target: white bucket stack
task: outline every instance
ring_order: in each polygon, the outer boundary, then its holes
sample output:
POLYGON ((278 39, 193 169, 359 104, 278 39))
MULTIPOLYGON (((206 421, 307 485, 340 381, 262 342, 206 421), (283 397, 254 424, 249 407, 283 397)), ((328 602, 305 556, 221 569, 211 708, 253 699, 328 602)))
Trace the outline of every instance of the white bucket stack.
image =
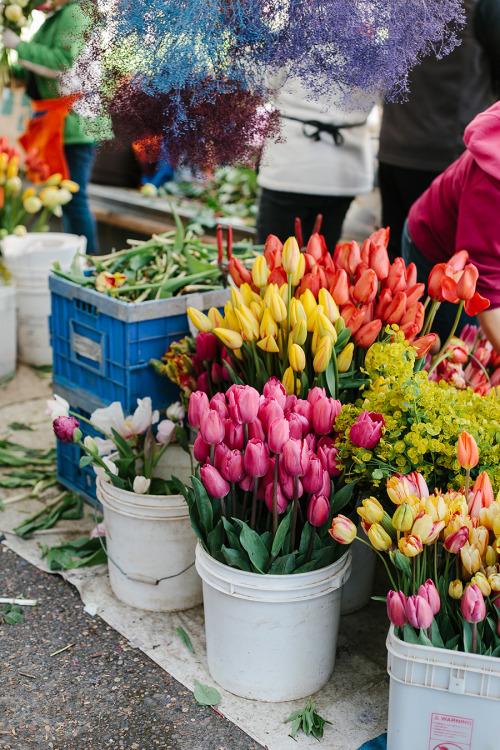
POLYGON ((52 364, 52 352, 50 343, 48 318, 50 314, 51 304, 48 277, 54 261, 60 262, 62 270, 68 271, 76 253, 84 253, 86 248, 86 238, 77 235, 47 232, 27 234, 24 238, 11 235, 4 238, 1 243, 3 263, 11 275, 17 291, 18 359, 25 363, 39 366, 52 364))

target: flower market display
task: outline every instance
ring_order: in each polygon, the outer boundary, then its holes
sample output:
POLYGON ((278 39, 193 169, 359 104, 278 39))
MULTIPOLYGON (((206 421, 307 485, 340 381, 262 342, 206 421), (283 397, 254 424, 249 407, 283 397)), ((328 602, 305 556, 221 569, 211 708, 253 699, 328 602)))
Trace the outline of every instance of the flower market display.
MULTIPOLYGON (((0 28, 8 29, 13 32, 20 37, 23 28, 28 27, 32 20, 32 11, 40 7, 40 2, 37 0, 19 0, 13 4, 8 2, 0 6, 0 28)), ((10 80, 10 67, 9 50, 6 48, 2 48, 0 56, 0 100, 5 86, 10 80)))
POLYGON ((78 185, 70 180, 62 180, 60 173, 51 175, 48 167, 37 155, 36 150, 29 152, 21 165, 21 155, 16 147, 10 145, 5 137, 0 137, 0 240, 8 234, 23 236, 28 232, 48 231, 48 219, 53 215, 60 217, 62 213, 62 207, 72 199, 72 194, 78 191, 78 185))

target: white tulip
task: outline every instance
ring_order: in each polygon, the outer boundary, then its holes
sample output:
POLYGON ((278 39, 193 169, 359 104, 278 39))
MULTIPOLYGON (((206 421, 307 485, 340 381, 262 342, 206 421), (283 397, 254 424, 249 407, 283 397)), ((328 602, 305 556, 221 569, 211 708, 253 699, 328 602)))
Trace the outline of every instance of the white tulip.
POLYGON ((156 439, 159 443, 163 444, 168 443, 172 436, 175 428, 174 422, 168 419, 167 420, 163 420, 159 423, 157 431, 156 439))
POLYGON ((44 414, 50 415, 53 421, 58 417, 63 416, 68 417, 69 415, 70 406, 69 402, 57 394, 53 394, 53 398, 47 401, 47 408, 44 414))
POLYGON ((133 489, 134 493, 139 494, 143 494, 147 493, 151 483, 151 479, 147 478, 143 476, 135 476, 133 484, 133 489))
POLYGON ((168 419, 181 422, 185 416, 185 411, 181 403, 182 402, 176 402, 170 405, 166 411, 166 415, 168 419))

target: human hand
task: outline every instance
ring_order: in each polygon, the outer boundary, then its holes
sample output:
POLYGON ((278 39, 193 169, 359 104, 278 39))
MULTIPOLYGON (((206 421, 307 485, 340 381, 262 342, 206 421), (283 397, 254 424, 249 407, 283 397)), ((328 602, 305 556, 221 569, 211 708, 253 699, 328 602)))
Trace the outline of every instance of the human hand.
POLYGON ((3 29, 2 34, 2 43, 5 48, 10 49, 16 49, 21 41, 20 37, 13 31, 10 29, 3 29))

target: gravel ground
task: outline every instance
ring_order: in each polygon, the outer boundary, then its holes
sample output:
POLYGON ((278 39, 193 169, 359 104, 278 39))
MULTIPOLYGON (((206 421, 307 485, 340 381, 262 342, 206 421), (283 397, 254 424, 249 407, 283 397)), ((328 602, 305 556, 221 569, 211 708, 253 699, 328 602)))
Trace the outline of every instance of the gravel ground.
POLYGON ((198 706, 191 693, 137 649, 131 648, 123 637, 99 618, 87 615, 76 589, 56 575, 46 574, 5 548, 0 548, 1 596, 35 598, 39 601, 37 607, 22 607, 25 622, 12 626, 0 624, 0 666, 2 678, 0 701, 0 748, 8 750, 98 750, 121 748, 126 750, 258 750, 262 747, 211 708, 198 706), (53 655, 71 643, 71 648, 53 655))

